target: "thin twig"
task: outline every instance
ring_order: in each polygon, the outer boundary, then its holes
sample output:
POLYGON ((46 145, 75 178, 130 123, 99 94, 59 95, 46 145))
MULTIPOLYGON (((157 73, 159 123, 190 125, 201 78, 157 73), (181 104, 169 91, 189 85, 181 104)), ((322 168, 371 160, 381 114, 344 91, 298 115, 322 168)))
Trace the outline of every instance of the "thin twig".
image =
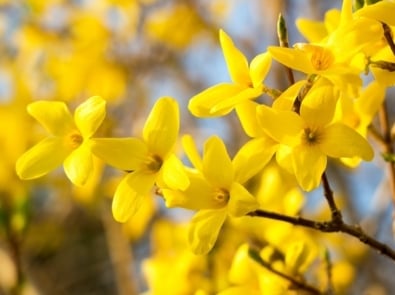
POLYGON ((332 280, 332 265, 330 253, 327 248, 326 250, 325 248, 325 259, 326 267, 327 281, 328 279, 327 286, 325 294, 330 295, 334 294, 334 288, 332 280))
POLYGON ((395 55, 395 45, 393 40, 391 28, 385 23, 382 23, 382 25, 384 32, 384 36, 393 54, 395 55))
POLYGON ((322 176, 322 182, 324 191, 324 195, 330 208, 331 212, 332 221, 341 223, 342 221, 342 216, 340 210, 338 209, 334 199, 333 192, 331 188, 325 172, 324 172, 322 176))
MULTIPOLYGON (((278 18, 277 25, 277 32, 280 46, 283 47, 288 48, 289 46, 288 37, 288 33, 286 23, 284 18, 282 14, 280 13, 278 18)), ((291 85, 295 84, 295 80, 294 75, 292 69, 286 66, 284 66, 286 70, 288 79, 291 85)))
POLYGON ((378 251, 382 255, 386 256, 395 262, 395 251, 387 245, 366 234, 359 225, 355 225, 357 226, 347 224, 342 221, 317 221, 300 217, 295 217, 274 212, 263 210, 256 210, 246 214, 249 216, 266 218, 286 222, 294 225, 301 226, 323 232, 330 233, 340 232, 345 233, 358 239, 363 243, 378 251))

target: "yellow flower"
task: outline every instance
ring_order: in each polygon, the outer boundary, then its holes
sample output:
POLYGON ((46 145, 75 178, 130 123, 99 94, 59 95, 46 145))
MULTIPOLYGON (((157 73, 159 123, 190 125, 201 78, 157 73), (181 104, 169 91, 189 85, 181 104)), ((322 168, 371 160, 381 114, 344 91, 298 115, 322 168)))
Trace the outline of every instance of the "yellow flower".
POLYGON ((177 206, 189 209, 200 210, 192 219, 189 231, 189 242, 194 253, 199 254, 204 254, 210 251, 216 241, 221 228, 227 216, 240 217, 258 208, 258 204, 256 200, 247 190, 242 184, 257 171, 254 167, 247 175, 239 171, 249 171, 243 166, 252 164, 248 161, 247 155, 251 151, 249 148, 241 150, 232 162, 227 152, 224 144, 220 138, 213 136, 206 141, 204 148, 203 158, 201 159, 195 147, 191 137, 184 137, 184 147, 190 160, 197 169, 189 172, 190 176, 190 186, 185 190, 178 190, 164 189, 163 193, 168 207, 173 207, 177 206))
POLYGON ((179 126, 179 111, 177 102, 173 98, 165 97, 157 101, 148 117, 143 130, 143 138, 107 138, 95 139, 92 146, 93 152, 107 163, 117 168, 130 172, 123 179, 118 186, 115 193, 112 205, 113 214, 115 219, 120 222, 125 222, 137 211, 144 199, 149 193, 155 183, 160 187, 169 187, 175 189, 179 188, 184 189, 190 184, 181 162, 174 153, 175 144, 178 136, 179 126))
POLYGON ((93 162, 90 143, 91 143, 91 138, 101 124, 105 116, 105 106, 106 102, 99 96, 95 96, 90 98, 76 108, 73 119, 73 117, 64 102, 50 101, 40 101, 34 102, 28 105, 27 109, 30 115, 34 117, 51 135, 34 146, 20 157, 16 164, 16 169, 18 176, 22 179, 32 179, 40 177, 59 166, 63 163, 64 169, 67 176, 75 185, 83 185, 86 181, 92 170, 93 162))
POLYGON ((228 69, 233 83, 222 83, 215 85, 192 97, 189 103, 189 109, 194 116, 201 117, 208 117, 221 116, 230 112, 235 106, 244 101, 258 97, 265 91, 264 86, 262 83, 270 68, 271 64, 271 59, 269 53, 263 53, 256 56, 249 65, 247 59, 243 54, 234 44, 230 37, 224 31, 220 30, 220 42, 228 69))
MULTIPOLYGON (((353 129, 339 122, 332 121, 337 101, 333 92, 333 87, 329 86, 323 86, 312 88, 303 101, 299 115, 291 111, 284 111, 275 109, 262 105, 257 111, 260 122, 265 131, 274 139, 284 146, 286 152, 290 158, 288 158, 298 182, 304 190, 309 191, 315 188, 319 185, 321 177, 326 167, 327 161, 327 156, 336 158, 347 157, 359 157, 365 160, 371 160, 373 157, 373 150, 367 141, 353 129)), ((281 152, 281 147, 277 153, 281 152)))
MULTIPOLYGON (((337 87, 342 91, 347 93, 351 96, 357 96, 362 83, 359 75, 364 69, 365 65, 362 53, 374 44, 379 43, 382 35, 383 30, 380 23, 375 20, 361 17, 354 17, 352 13, 352 0, 345 0, 339 18, 332 21, 338 24, 327 36, 316 43, 296 43, 293 48, 288 48, 273 46, 268 47, 268 50, 274 59, 288 67, 307 74, 312 74, 324 77, 337 87)), ((312 39, 318 39, 323 36, 319 33, 320 37, 312 37, 312 39)))

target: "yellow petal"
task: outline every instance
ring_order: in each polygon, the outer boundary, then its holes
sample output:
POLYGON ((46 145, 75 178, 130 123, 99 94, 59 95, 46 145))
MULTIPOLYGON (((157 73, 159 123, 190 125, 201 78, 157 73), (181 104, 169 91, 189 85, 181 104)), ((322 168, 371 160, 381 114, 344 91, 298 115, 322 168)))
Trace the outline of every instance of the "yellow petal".
POLYGON ((234 177, 233 165, 223 142, 220 138, 216 136, 211 136, 206 142, 204 147, 203 164, 203 173, 209 182, 215 187, 219 188, 228 189, 233 181, 234 177))
POLYGON ((75 122, 77 126, 82 134, 84 138, 90 138, 96 131, 104 120, 106 112, 106 101, 99 96, 93 96, 78 106, 75 111, 74 116, 75 122))
POLYGON ((140 207, 144 199, 149 193, 155 181, 155 175, 149 174, 144 173, 139 171, 135 171, 125 176, 118 186, 116 190, 112 204, 112 210, 114 218, 119 222, 125 222, 131 217, 135 214, 140 207))
MULTIPOLYGON (((184 167, 181 161, 173 153, 165 160, 161 168, 160 173, 160 180, 163 181, 163 186, 173 189, 186 190, 189 185, 189 179, 187 175, 184 167)), ((158 180, 158 186, 162 188, 162 185, 158 180)))
POLYGON ((228 213, 234 217, 239 217, 243 216, 248 213, 257 209, 258 209, 259 205, 255 197, 249 193, 245 187, 238 183, 234 182, 231 187, 230 194, 230 198, 228 204, 228 213))
POLYGON ((356 16, 360 16, 374 19, 387 24, 391 26, 395 26, 395 20, 394 16, 395 8, 395 4, 394 2, 386 1, 378 1, 377 3, 370 5, 365 6, 357 11, 355 14, 356 16))
POLYGON ((73 184, 78 185, 76 186, 81 186, 85 184, 89 176, 92 172, 93 164, 93 160, 91 150, 88 142, 84 143, 74 150, 71 153, 64 161, 64 170, 67 176, 73 184))
POLYGON ((226 207, 225 209, 215 210, 202 210, 195 214, 191 221, 189 229, 188 238, 189 243, 192 251, 196 254, 200 255, 207 254, 213 247, 216 241, 221 228, 226 218, 227 214, 226 207))
POLYGON ((284 91, 282 93, 273 103, 272 106, 274 109, 291 111, 293 107, 294 102, 298 94, 302 87, 306 84, 306 80, 301 80, 293 84, 284 91))
POLYGON ((194 140, 192 136, 188 134, 189 135, 184 135, 182 138, 182 145, 185 153, 192 164, 197 170, 202 171, 203 164, 202 163, 202 159, 198 151, 194 140))
POLYGON ((233 82, 242 85, 247 86, 251 84, 251 80, 249 76, 248 62, 246 58, 243 54, 234 44, 231 38, 222 30, 220 30, 220 41, 224 56, 228 69, 230 75, 233 82))
POLYGON ((328 32, 323 22, 309 20, 307 19, 297 19, 295 24, 300 33, 310 42, 314 42, 315 43, 319 42, 325 38, 327 36, 328 32))
POLYGON ((291 146, 295 145, 299 142, 300 134, 302 131, 304 125, 303 121, 300 116, 295 113, 291 111, 279 111, 275 109, 269 107, 262 105, 257 108, 257 114, 258 120, 265 132, 277 142, 291 146))
POLYGON ((145 161, 148 150, 146 144, 141 140, 137 138, 96 138, 91 140, 92 152, 98 157, 102 159, 106 163, 121 170, 128 171, 132 171, 138 169, 142 164, 145 161))
POLYGON ((376 81, 373 81, 365 88, 361 95, 356 101, 356 107, 361 117, 361 119, 366 126, 370 124, 374 116, 377 112, 382 104, 385 97, 386 92, 386 88, 380 84, 376 81))
POLYGON ((219 209, 224 207, 224 203, 217 200, 213 197, 213 192, 214 188, 202 175, 195 170, 187 170, 187 174, 190 181, 190 185, 188 187, 185 191, 174 190, 168 189, 162 189, 163 194, 166 202, 166 207, 179 207, 192 210, 211 209, 219 209))
POLYGON ((334 115, 335 110, 337 101, 337 97, 335 96, 334 89, 332 85, 328 85, 324 86, 318 87, 313 87, 308 93, 304 99, 301 106, 300 111, 301 116, 308 125, 315 127, 324 126, 328 124, 332 119, 334 115))
POLYGON ((227 107, 217 107, 224 101, 233 101, 233 98, 247 88, 240 85, 225 83, 221 83, 211 87, 200 93, 192 97, 189 102, 188 107, 189 111, 196 117, 211 117, 222 116, 227 114, 234 108, 234 104, 227 107), (214 112, 214 107, 216 109, 214 112))
POLYGON ((361 135, 351 128, 343 124, 339 123, 335 123, 327 127, 325 130, 324 138, 320 146, 323 152, 329 156, 337 158, 344 157, 359 157, 367 161, 373 160, 374 153, 372 148, 368 142, 361 135))
POLYGON ((50 133, 54 135, 64 135, 68 133, 75 128, 72 116, 65 103, 57 101, 39 101, 31 103, 27 107, 28 113, 32 116, 50 133))
POLYGON ((263 169, 264 166, 270 161, 277 149, 278 144, 271 139, 267 135, 263 137, 257 138, 249 141, 239 149, 233 160, 233 163, 235 171, 235 180, 242 184, 243 184, 263 169))
POLYGON ((255 102, 248 100, 242 103, 241 103, 236 106, 236 112, 244 131, 248 136, 252 137, 256 137, 260 136, 264 134, 263 130, 260 125, 257 118, 256 113, 256 109, 259 104, 255 102))
POLYGON ((315 73, 316 71, 313 66, 308 56, 304 51, 298 49, 286 48, 282 47, 268 46, 268 50, 273 58, 282 64, 292 69, 294 69, 304 73, 315 73))
POLYGON ((252 86, 255 88, 261 86, 270 69, 271 65, 271 60, 272 62, 271 55, 267 52, 266 52, 256 56, 251 62, 250 65, 250 74, 252 82, 252 86))
POLYGON ((293 148, 292 157, 294 169, 294 172, 298 182, 304 191, 310 191, 318 187, 320 183, 322 175, 325 170, 327 162, 327 158, 318 147, 307 148, 301 145, 293 148))
POLYGON ((179 110, 177 102, 173 98, 167 97, 162 97, 155 103, 145 123, 143 131, 143 136, 144 140, 147 144, 149 151, 154 154, 158 155, 164 159, 170 151, 173 149, 177 139, 179 130, 179 110))
POLYGON ((16 162, 16 171, 18 175, 21 179, 32 179, 40 177, 46 174, 52 170, 58 167, 62 164, 64 160, 71 151, 70 149, 64 147, 63 143, 63 139, 58 137, 51 137, 43 140, 24 153, 16 162))
POLYGON ((227 97, 227 98, 222 100, 212 108, 211 112, 214 113, 222 113, 226 112, 230 109, 231 110, 239 104, 251 99, 255 98, 259 96, 263 93, 263 88, 261 87, 259 88, 246 88, 244 89, 240 92, 231 97, 227 97))

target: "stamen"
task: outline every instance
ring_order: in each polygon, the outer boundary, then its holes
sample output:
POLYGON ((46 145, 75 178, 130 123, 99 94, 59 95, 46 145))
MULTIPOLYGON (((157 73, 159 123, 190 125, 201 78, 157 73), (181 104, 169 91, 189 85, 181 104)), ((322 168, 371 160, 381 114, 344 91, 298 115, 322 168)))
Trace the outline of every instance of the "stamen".
POLYGON ((71 133, 66 137, 66 144, 70 146, 71 148, 75 149, 79 147, 82 143, 83 142, 83 138, 79 132, 75 131, 71 133))
POLYGON ((155 173, 159 171, 162 166, 163 162, 162 158, 159 156, 155 154, 152 154, 147 157, 144 163, 144 169, 151 173, 155 173))
POLYGON ((214 193, 214 198, 219 204, 224 205, 228 203, 230 196, 229 191, 225 189, 219 188, 221 189, 216 189, 214 193))

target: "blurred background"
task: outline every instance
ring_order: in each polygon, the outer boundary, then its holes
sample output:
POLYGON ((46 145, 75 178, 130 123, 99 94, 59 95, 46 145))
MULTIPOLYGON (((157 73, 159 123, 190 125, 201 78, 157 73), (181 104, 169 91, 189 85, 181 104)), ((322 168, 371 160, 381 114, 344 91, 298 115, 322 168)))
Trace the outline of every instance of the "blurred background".
MULTIPOLYGON (((224 271, 228 267, 235 249, 231 247, 221 256, 222 264, 216 264, 215 271, 197 258, 185 253, 185 225, 192 213, 182 210, 166 210, 161 198, 152 198, 129 223, 122 225, 115 222, 111 215, 111 197, 122 174, 97 162, 96 173, 84 188, 72 187, 61 169, 34 181, 20 181, 15 174, 14 165, 18 156, 45 136, 45 131, 26 113, 26 104, 36 100, 63 100, 72 108, 94 94, 107 100, 107 117, 97 136, 129 136, 138 134, 153 103, 161 96, 172 96, 180 102, 182 123, 181 133, 193 133, 199 147, 210 134, 218 134, 225 140, 231 155, 247 140, 235 115, 213 119, 196 119, 187 112, 187 104, 190 97, 216 83, 230 81, 218 39, 218 29, 223 28, 250 60, 269 45, 278 44, 276 26, 278 14, 283 13, 288 25, 290 44, 305 41, 295 29, 294 20, 299 17, 322 21, 326 9, 341 7, 341 1, 314 0, 145 0, 0 0, 0 294, 87 294, 97 295, 114 294, 194 294, 198 287, 213 295, 226 285, 224 271), (184 257, 182 265, 173 262, 161 253, 164 249, 176 258, 184 257), (178 293, 173 288, 177 285, 187 284, 178 293), (174 278, 167 277, 174 270, 174 278)), ((390 245, 394 245, 391 233, 391 206, 389 201, 388 184, 384 179, 384 164, 379 158, 353 171, 335 164, 330 166, 329 177, 333 179, 335 192, 346 197, 339 200, 349 222, 362 224, 367 231, 390 245)), ((331 236, 348 263, 339 264, 336 274, 344 294, 393 294, 395 287, 393 275, 394 264, 355 241, 331 236)), ((325 216, 321 190, 306 197, 305 213, 325 216)), ((283 68, 274 63, 266 83, 277 89, 285 89, 288 83, 283 68)), ((238 245, 240 241, 233 237, 230 241, 238 245)))

